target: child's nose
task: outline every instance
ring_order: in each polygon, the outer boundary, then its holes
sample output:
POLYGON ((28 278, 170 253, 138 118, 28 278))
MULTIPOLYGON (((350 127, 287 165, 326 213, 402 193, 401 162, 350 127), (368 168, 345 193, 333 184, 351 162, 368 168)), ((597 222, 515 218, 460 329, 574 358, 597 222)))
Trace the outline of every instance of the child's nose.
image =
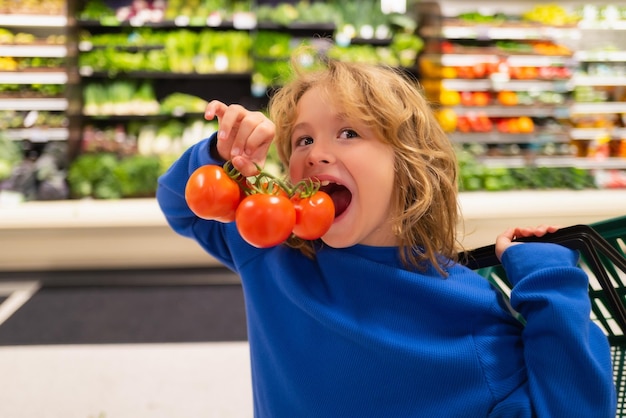
POLYGON ((311 145, 308 157, 308 162, 307 160, 309 166, 314 166, 318 164, 330 164, 333 160, 333 156, 328 147, 318 143, 311 145))

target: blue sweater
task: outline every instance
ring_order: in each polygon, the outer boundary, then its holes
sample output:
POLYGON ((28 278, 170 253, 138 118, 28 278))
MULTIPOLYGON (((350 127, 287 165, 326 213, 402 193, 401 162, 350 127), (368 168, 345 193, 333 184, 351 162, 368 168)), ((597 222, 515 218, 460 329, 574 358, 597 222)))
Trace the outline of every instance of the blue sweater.
POLYGON ((192 147, 160 178, 157 199, 170 225, 178 233, 196 240, 205 250, 240 276, 245 298, 251 359, 255 418, 410 417, 485 417, 614 418, 616 406, 610 352, 606 337, 591 320, 586 274, 576 266, 577 253, 558 245, 532 243, 514 246, 506 251, 502 260, 510 279, 515 283, 510 303, 528 320, 525 328, 510 315, 498 294, 483 277, 458 264, 448 269, 449 276, 443 280, 433 268, 421 273, 406 271, 395 248, 358 246, 342 249, 322 248, 314 261, 285 246, 257 250, 239 237, 234 223, 226 224, 199 219, 187 208, 183 193, 188 175, 202 164, 220 163, 209 158, 208 139, 192 147))

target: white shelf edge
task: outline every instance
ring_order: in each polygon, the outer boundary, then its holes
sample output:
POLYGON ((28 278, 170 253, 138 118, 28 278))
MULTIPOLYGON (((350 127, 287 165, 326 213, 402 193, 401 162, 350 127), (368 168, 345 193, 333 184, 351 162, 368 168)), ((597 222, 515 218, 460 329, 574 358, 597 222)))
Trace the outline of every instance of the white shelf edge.
POLYGON ((52 141, 66 141, 69 137, 69 130, 66 128, 38 128, 19 129, 7 129, 5 132, 6 137, 12 140, 18 140, 27 139, 33 142, 38 143, 52 141))
POLYGON ((595 103, 577 103, 573 104, 570 108, 570 113, 573 115, 598 114, 611 113, 626 113, 626 102, 599 102, 595 103))
POLYGON ((0 26, 17 27, 65 27, 68 22, 67 16, 55 16, 31 14, 0 14, 0 26))
POLYGON ((36 99, 26 98, 0 98, 0 110, 7 110, 28 111, 32 110, 45 111, 65 111, 68 107, 68 100, 64 98, 40 98, 36 99))
POLYGON ((5 84, 66 84, 69 76, 64 72, 53 72, 43 71, 41 72, 33 71, 31 72, 0 72, 0 83, 5 84))
POLYGON ((0 56, 9 57, 35 57, 58 58, 63 58, 67 56, 67 47, 63 45, 0 45, 0 56))

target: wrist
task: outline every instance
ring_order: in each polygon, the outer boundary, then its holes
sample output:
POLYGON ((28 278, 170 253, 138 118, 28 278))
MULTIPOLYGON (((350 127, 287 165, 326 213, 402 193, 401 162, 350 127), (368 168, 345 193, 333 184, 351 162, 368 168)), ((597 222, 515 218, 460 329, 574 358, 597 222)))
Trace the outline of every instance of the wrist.
POLYGON ((217 148, 217 132, 214 132, 208 139, 209 144, 208 149, 208 153, 210 158, 215 161, 225 163, 227 160, 222 157, 219 152, 217 148))

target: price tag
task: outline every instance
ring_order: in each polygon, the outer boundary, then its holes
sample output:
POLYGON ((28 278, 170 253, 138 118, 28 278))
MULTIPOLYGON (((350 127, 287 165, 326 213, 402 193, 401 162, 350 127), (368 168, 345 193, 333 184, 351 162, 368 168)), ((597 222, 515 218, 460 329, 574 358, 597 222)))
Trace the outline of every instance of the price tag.
POLYGON ((487 26, 479 25, 475 27, 475 32, 476 30, 475 36, 477 40, 489 40, 491 39, 491 35, 490 28, 487 26))
POLYGON ((190 21, 190 18, 187 16, 179 15, 181 16, 177 16, 174 20, 174 24, 177 26, 181 27, 188 26, 190 21))
POLYGON ((233 26, 235 29, 246 30, 254 29, 256 26, 256 15, 251 13, 243 12, 238 12, 233 15, 233 26))
POLYGON ((229 67, 229 60, 227 55, 223 54, 217 54, 215 58, 215 62, 214 64, 216 71, 221 72, 227 71, 229 67))
POLYGON ((84 52, 89 51, 93 50, 93 46, 92 42, 88 41, 81 41, 79 44, 79 50, 84 52))
POLYGON ((79 74, 82 76, 90 77, 89 76, 93 75, 93 68, 90 66, 83 66, 79 68, 79 74))
POLYGON ((218 12, 213 12, 208 16, 206 21, 206 25, 210 27, 217 27, 221 25, 222 23, 222 17, 220 13, 218 12))
POLYGON ((144 20, 143 16, 137 15, 131 18, 130 17, 129 24, 133 27, 140 27, 144 26, 145 22, 145 18, 144 20))
POLYGON ((406 0, 381 0, 381 10, 384 14, 397 13, 401 14, 405 14, 407 6, 406 4, 406 0))

